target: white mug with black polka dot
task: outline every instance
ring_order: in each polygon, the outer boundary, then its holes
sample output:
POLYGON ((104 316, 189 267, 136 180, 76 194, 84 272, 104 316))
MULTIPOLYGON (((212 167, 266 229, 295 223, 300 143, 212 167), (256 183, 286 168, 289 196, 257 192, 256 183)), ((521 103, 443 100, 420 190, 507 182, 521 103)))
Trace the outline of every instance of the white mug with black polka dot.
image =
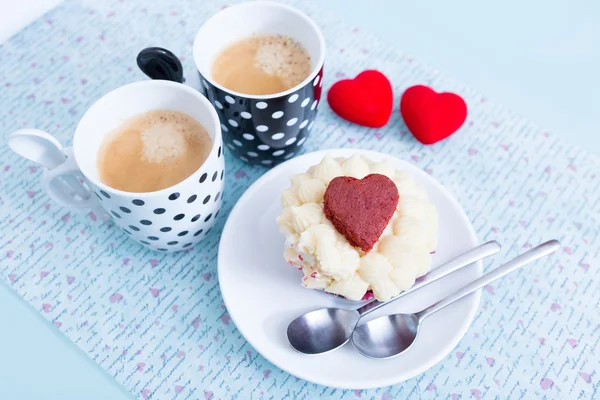
MULTIPOLYGON (((322 94, 325 51, 325 41, 315 22, 299 10, 280 3, 265 1, 250 1, 227 7, 206 21, 197 33, 193 46, 193 58, 200 77, 200 88, 216 109, 219 116, 225 146, 236 156, 247 163, 268 166, 284 161, 298 154, 313 128, 322 94), (267 95, 251 95, 232 91, 217 83, 211 76, 212 65, 217 55, 231 43, 256 35, 270 35, 275 34, 292 37, 306 49, 311 59, 311 73, 300 84, 283 92, 267 95)), ((159 48, 144 49, 138 58, 138 64, 147 75, 153 78, 176 80, 182 79, 181 64, 170 51, 159 48)))
POLYGON ((89 108, 76 128, 72 148, 65 149, 66 160, 57 167, 46 172, 43 186, 53 199, 70 207, 96 209, 100 207, 113 219, 114 223, 136 241, 149 248, 164 252, 181 250, 191 247, 208 235, 214 225, 221 206, 224 184, 224 162, 220 124, 217 114, 207 99, 197 91, 183 84, 162 80, 153 80, 133 83, 120 87, 105 95, 89 108), (104 137, 128 118, 157 109, 172 110, 187 114, 201 124, 207 131, 214 143, 208 157, 201 167, 185 180, 169 188, 149 193, 132 193, 111 188, 100 181, 97 160, 99 150, 104 137), (83 176, 88 195, 81 196, 71 193, 63 178, 74 175, 83 176))

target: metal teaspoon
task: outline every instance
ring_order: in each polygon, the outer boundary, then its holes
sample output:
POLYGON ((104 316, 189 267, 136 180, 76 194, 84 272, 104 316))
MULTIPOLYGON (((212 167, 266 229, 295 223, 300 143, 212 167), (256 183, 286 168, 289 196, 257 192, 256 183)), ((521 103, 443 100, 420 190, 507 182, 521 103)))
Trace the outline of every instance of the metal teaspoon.
POLYGON ((385 359, 400 355, 413 344, 419 332, 420 325, 424 319, 469 294, 521 267, 555 251, 561 246, 558 240, 550 240, 520 255, 469 284, 444 299, 420 312, 413 314, 397 314, 376 318, 357 327, 352 336, 352 342, 357 350, 365 356, 370 358, 385 359))
POLYGON ((289 324, 287 331, 288 341, 295 350, 303 354, 312 355, 325 353, 336 349, 348 342, 360 318, 367 314, 451 273, 481 259, 494 254, 500 250, 500 245, 495 241, 491 241, 466 252, 458 256, 430 272, 417 282, 408 290, 385 302, 381 302, 374 300, 356 309, 324 308, 306 313, 297 318, 289 324))

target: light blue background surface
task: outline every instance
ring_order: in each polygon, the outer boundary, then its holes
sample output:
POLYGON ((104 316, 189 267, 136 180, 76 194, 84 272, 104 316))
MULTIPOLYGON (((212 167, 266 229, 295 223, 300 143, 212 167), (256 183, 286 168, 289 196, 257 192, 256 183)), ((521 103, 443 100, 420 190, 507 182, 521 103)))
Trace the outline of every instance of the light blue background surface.
MULTIPOLYGON (((541 126, 595 153, 600 155, 600 124, 598 114, 600 107, 600 26, 600 3, 593 0, 574 0, 567 2, 556 0, 531 0, 527 2, 508 0, 494 3, 471 0, 417 2, 401 1, 360 1, 328 0, 324 6, 354 24, 383 37, 421 62, 431 65, 486 95, 495 102, 505 105, 536 122, 541 126)), ((11 321, 10 328, 3 322, 0 337, 0 399, 127 399, 132 397, 62 335, 45 321, 27 304, 4 285, 0 285, 0 321, 11 321)))

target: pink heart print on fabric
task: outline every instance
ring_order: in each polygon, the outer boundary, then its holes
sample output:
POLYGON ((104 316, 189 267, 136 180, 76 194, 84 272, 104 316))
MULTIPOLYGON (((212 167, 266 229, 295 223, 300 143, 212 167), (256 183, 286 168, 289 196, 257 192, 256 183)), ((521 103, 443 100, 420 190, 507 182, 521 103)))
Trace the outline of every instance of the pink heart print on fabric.
POLYGON ((544 378, 540 381, 540 385, 543 390, 547 390, 553 387, 554 385, 554 381, 548 378, 544 378))
POLYGON ((587 383, 591 383, 591 375, 588 373, 584 372, 580 372, 580 377, 587 383))
POLYGON ((114 294, 110 296, 109 301, 113 304, 118 302, 122 300, 123 298, 123 296, 119 293, 114 293, 114 294))
POLYGON ((67 223, 68 223, 71 217, 71 214, 69 213, 66 214, 61 217, 62 222, 66 224, 67 223))
POLYGON ((192 322, 192 326, 195 330, 196 329, 199 327, 201 321, 200 317, 196 317, 192 322))
POLYGON ((470 391, 472 395, 476 400, 480 400, 481 398, 481 391, 479 389, 473 388, 475 389, 471 389, 470 391))

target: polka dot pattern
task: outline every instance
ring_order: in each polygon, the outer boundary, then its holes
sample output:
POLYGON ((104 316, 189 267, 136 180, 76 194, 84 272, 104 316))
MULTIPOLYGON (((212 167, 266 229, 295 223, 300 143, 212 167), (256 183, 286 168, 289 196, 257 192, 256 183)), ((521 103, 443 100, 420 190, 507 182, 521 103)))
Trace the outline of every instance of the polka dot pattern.
POLYGON ((223 140, 228 151, 241 160, 250 164, 269 166, 282 162, 298 154, 300 150, 298 147, 303 145, 308 137, 310 124, 316 117, 322 93, 323 77, 322 67, 313 79, 307 82, 304 86, 285 96, 275 96, 263 99, 256 99, 235 95, 227 91, 213 86, 207 80, 208 86, 206 96, 215 107, 221 123, 223 140))
MULTIPOLYGON (((160 191, 150 194, 121 194, 106 188, 92 187, 92 192, 101 199, 100 203, 112 219, 112 223, 123 230, 122 238, 128 237, 153 250, 165 252, 178 251, 192 246, 205 238, 207 233, 216 223, 222 203, 222 196, 224 185, 224 158, 222 154, 222 142, 219 136, 214 143, 216 147, 199 171, 195 173, 189 178, 170 189, 160 191), (199 231, 203 233, 194 237, 193 234, 199 231)), ((258 150, 254 148, 254 153, 258 156, 258 150)), ((247 154, 253 150, 246 150, 247 154)))

